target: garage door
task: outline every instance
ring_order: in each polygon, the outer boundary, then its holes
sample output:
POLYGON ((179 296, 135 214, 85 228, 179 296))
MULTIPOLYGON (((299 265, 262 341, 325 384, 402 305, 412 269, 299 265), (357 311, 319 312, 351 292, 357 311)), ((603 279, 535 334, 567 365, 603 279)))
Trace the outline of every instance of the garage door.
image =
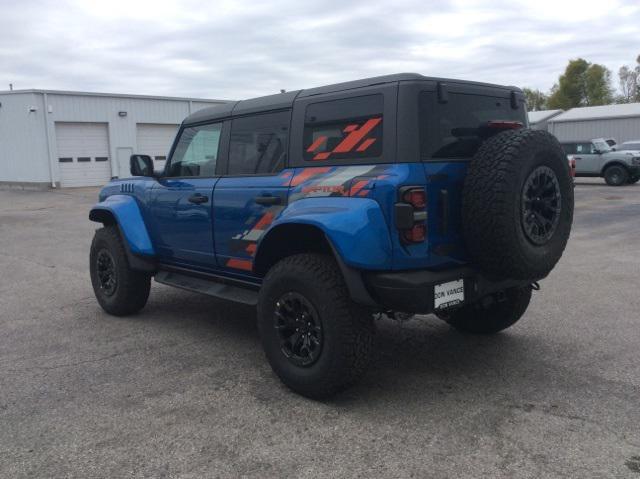
POLYGON ((177 131, 180 125, 151 124, 139 123, 137 126, 137 153, 150 155, 154 160, 155 170, 164 168, 165 161, 174 140, 177 131))
POLYGON ((56 122, 55 126, 61 187, 92 186, 102 186, 111 179, 111 168, 109 156, 108 128, 106 123, 68 123, 56 122))

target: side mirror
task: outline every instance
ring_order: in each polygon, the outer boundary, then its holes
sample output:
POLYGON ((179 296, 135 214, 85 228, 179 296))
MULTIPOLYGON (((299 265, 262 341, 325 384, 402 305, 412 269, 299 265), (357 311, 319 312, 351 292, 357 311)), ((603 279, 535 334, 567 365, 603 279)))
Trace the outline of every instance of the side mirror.
POLYGON ((153 161, 151 157, 148 155, 133 154, 130 158, 130 172, 132 176, 145 176, 150 177, 154 175, 153 161))

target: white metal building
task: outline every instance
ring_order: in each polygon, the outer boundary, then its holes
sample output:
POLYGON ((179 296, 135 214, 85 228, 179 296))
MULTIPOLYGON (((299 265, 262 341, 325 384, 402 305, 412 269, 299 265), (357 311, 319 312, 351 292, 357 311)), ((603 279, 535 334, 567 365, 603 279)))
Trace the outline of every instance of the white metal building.
POLYGON ((94 186, 105 184, 112 176, 125 177, 129 175, 129 157, 133 152, 152 155, 158 167, 163 164, 179 125, 186 116, 198 110, 225 101, 200 99, 40 90, 0 91, 0 185, 23 187, 94 186))
POLYGON ((548 110, 534 111, 528 112, 528 117, 530 128, 534 129, 543 130, 547 130, 548 121, 552 118, 562 113, 564 111, 560 109, 554 110, 548 110))
POLYGON ((548 131, 555 135, 560 141, 586 141, 596 138, 614 138, 619 143, 631 140, 640 139, 640 103, 630 103, 601 106, 574 108, 548 119, 548 131))

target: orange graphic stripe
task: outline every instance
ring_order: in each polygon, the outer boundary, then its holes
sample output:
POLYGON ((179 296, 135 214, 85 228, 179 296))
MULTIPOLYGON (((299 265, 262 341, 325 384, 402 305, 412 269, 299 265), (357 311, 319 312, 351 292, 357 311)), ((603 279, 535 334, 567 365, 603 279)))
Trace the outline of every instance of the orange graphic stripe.
POLYGON ((354 196, 358 194, 358 192, 364 188, 369 182, 369 180, 360 180, 351 186, 350 191, 350 196, 354 196))
POLYGON ((263 230, 266 226, 270 225, 274 218, 274 216, 272 212, 267 212, 267 213, 263 215, 252 229, 254 229, 263 230))
POLYGON ((294 177, 292 181, 290 186, 293 187, 297 186, 315 176, 321 174, 328 172, 330 169, 330 167, 318 167, 316 168, 307 168, 302 171, 294 177))
POLYGON ((252 271, 252 260, 246 259, 232 258, 227 261, 226 266, 231 268, 243 270, 248 271, 252 271))
POLYGON ((312 143, 306 151, 310 153, 314 151, 318 148, 327 140, 327 136, 320 136, 312 143))
POLYGON ((363 152, 367 150, 376 140, 375 138, 368 138, 355 150, 358 152, 363 152))
POLYGON ((352 131, 344 140, 334 148, 333 153, 343 153, 351 151, 368 133, 380 123, 382 119, 379 117, 370 119, 366 122, 357 130, 352 131))
POLYGON ((315 155, 313 159, 315 161, 328 159, 327 158, 330 156, 331 152, 322 152, 324 153, 319 153, 315 155))

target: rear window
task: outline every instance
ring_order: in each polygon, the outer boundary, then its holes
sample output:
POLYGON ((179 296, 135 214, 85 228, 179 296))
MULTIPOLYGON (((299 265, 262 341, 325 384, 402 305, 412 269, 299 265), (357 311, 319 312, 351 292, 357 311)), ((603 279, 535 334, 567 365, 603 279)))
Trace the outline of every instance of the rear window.
POLYGON ((306 108, 303 147, 303 156, 306 161, 327 161, 360 158, 376 158, 381 156, 383 139, 383 96, 378 94, 311 104, 306 108))
POLYGON ((482 127, 489 121, 496 120, 519 121, 526 125, 524 117, 524 108, 512 109, 509 98, 473 94, 449 93, 447 103, 438 103, 435 92, 425 92, 420 93, 419 102, 419 110, 421 153, 422 159, 445 159, 468 158, 474 155, 482 142, 482 127))

